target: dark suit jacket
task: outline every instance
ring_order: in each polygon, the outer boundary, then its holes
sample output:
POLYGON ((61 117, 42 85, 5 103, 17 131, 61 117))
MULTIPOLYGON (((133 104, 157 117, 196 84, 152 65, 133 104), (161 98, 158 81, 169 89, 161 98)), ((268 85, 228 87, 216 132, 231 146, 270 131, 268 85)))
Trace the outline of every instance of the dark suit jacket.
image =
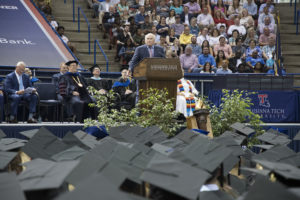
MULTIPOLYGON (((4 83, 5 88, 5 92, 6 91, 8 95, 13 94, 15 94, 18 90, 19 92, 19 85, 17 77, 14 71, 6 76, 5 81, 5 85, 4 83)), ((32 84, 28 75, 23 73, 22 77, 24 89, 26 89, 28 87, 32 87, 32 84)))
MULTIPOLYGON (((151 57, 150 56, 147 45, 143 45, 136 48, 133 56, 130 62, 129 63, 129 68, 132 72, 133 71, 134 67, 141 61, 145 58, 151 57)), ((152 57, 158 57, 165 58, 165 53, 163 48, 159 46, 154 45, 154 56, 152 57)))
POLYGON ((54 74, 52 77, 52 82, 56 87, 56 92, 58 95, 59 91, 59 83, 60 77, 63 75, 60 73, 56 73, 58 74, 54 74))
MULTIPOLYGON (((183 11, 180 16, 181 22, 182 23, 186 22, 185 21, 185 14, 183 11)), ((189 23, 190 21, 193 16, 193 15, 189 13, 188 15, 189 23)))

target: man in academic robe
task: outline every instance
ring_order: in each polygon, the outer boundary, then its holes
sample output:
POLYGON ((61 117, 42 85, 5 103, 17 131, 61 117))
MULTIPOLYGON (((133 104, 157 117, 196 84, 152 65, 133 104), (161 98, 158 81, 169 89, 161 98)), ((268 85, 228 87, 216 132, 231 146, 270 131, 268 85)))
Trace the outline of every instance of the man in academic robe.
POLYGON ((67 72, 60 78, 59 85, 60 94, 62 95, 64 99, 67 104, 70 104, 71 109, 68 110, 68 117, 73 119, 73 121, 79 122, 83 123, 84 116, 88 117, 93 113, 93 109, 91 107, 87 107, 89 103, 92 103, 92 99, 89 94, 87 88, 87 84, 84 78, 84 77, 81 76, 77 70, 78 68, 78 62, 74 60, 66 63, 68 67, 68 72, 67 72), (84 112, 84 111, 88 111, 89 112, 84 112))
POLYGON ((90 68, 90 70, 93 75, 90 79, 87 80, 88 86, 92 86, 94 88, 102 94, 106 94, 110 89, 109 85, 107 80, 101 78, 100 75, 101 71, 100 67, 96 64, 90 68))

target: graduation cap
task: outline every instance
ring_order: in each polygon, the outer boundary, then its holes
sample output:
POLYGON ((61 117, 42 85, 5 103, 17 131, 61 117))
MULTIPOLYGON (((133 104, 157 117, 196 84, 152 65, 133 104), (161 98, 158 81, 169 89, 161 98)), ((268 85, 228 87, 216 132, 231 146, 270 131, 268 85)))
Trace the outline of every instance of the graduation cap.
POLYGON ((33 130, 29 130, 20 132, 20 134, 30 139, 31 138, 40 130, 38 129, 31 129, 33 130))
POLYGON ((172 137, 174 138, 163 140, 165 141, 159 142, 159 144, 170 147, 176 150, 180 151, 184 149, 187 145, 186 143, 185 143, 181 140, 175 137, 172 137))
POLYGON ((77 146, 74 146, 70 148, 65 150, 65 151, 60 152, 52 156, 51 159, 57 161, 64 161, 77 160, 81 158, 87 151, 77 146))
POLYGON ((292 150, 289 148, 285 146, 284 146, 277 145, 272 148, 259 154, 255 154, 253 157, 253 159, 256 159, 270 161, 274 161, 276 162, 280 160, 285 160, 283 159, 288 158, 295 155, 296 153, 292 150))
POLYGON ((285 163, 298 167, 300 167, 300 152, 296 153, 296 154, 283 157, 282 157, 278 160, 276 161, 279 162, 285 163))
POLYGON ((233 200, 234 198, 228 194, 222 191, 218 190, 219 191, 208 191, 200 192, 199 196, 200 198, 198 199, 203 200, 201 199, 208 200, 233 200))
POLYGON ((7 200, 24 200, 26 199, 24 194, 19 183, 15 174, 13 173, 0 173, 0 199, 7 200))
POLYGON ((0 140, 5 137, 6 137, 6 135, 0 128, 0 140))
POLYGON ((70 131, 63 137, 62 142, 63 140, 63 142, 71 147, 73 146, 77 146, 83 149, 87 150, 91 149, 90 147, 85 144, 77 137, 70 131))
POLYGON ((124 141, 124 142, 126 141, 121 135, 122 132, 130 128, 130 126, 128 125, 126 126, 110 127, 108 128, 108 132, 109 136, 119 141, 124 141))
POLYGON ((117 141, 112 138, 108 136, 103 139, 99 141, 99 143, 95 148, 91 150, 91 154, 92 153, 100 157, 105 160, 109 160, 110 156, 111 157, 117 146, 122 145, 117 142, 117 141))
POLYGON ((31 191, 44 190, 57 189, 63 185, 65 179, 71 171, 75 168, 79 161, 73 161, 55 162, 38 158, 31 161, 23 164, 27 168, 18 175, 18 179, 20 183, 21 187, 23 191, 31 191))
POLYGON ((83 144, 92 149, 93 148, 97 145, 99 144, 99 142, 95 136, 85 133, 84 131, 79 130, 72 134, 80 140, 83 144))
POLYGON ((173 148, 166 146, 156 143, 150 148, 154 150, 155 150, 155 151, 167 156, 171 154, 174 150, 173 148))
POLYGON ((199 167, 208 171, 212 173, 213 172, 231 155, 232 151, 232 150, 209 139, 201 137, 197 137, 194 141, 183 150, 184 155, 191 160, 196 163, 197 163, 198 167, 199 167))
POLYGON ((89 152, 82 156, 79 162, 79 163, 66 178, 66 181, 71 184, 77 186, 81 181, 90 177, 98 172, 98 170, 102 168, 106 163, 106 161, 102 158, 93 153, 89 152))
POLYGON ((27 140, 24 140, 16 138, 4 138, 0 140, 0 151, 7 151, 16 150, 24 146, 27 142, 27 140))
POLYGON ((8 152, 0 151, 0 171, 4 170, 9 164, 17 155, 19 153, 13 152, 8 152))
POLYGON ((268 178, 262 176, 258 176, 253 186, 251 187, 250 187, 249 191, 245 197, 244 200, 263 200, 267 199, 278 200, 284 200, 282 199, 289 200, 299 200, 299 197, 298 197, 286 189, 283 185, 278 182, 272 182, 268 180, 268 178))
POLYGON ((73 61, 69 61, 65 63, 66 66, 70 66, 72 63, 76 63, 77 66, 78 64, 79 63, 75 60, 71 60, 73 61))
POLYGON ((101 70, 101 69, 99 65, 98 64, 94 64, 93 66, 89 68, 89 69, 92 74, 95 68, 99 68, 100 72, 101 70))
POLYGON ((250 136, 251 134, 255 132, 255 130, 246 126, 243 124, 239 122, 235 122, 237 123, 232 124, 230 127, 234 129, 239 133, 246 136, 250 136))
POLYGON ((201 187, 207 180, 211 175, 201 169, 195 168, 186 164, 170 158, 160 154, 155 154, 140 177, 140 179, 153 185, 161 188, 167 191, 185 198, 190 199, 196 199, 198 195, 199 191, 201 187))
POLYGON ((242 174, 244 174, 243 172, 250 172, 253 173, 264 176, 268 176, 269 175, 271 171, 267 169, 259 169, 255 168, 241 167, 240 170, 242 171, 242 174))
POLYGON ((294 140, 300 140, 300 130, 293 139, 294 140))
POLYGON ((40 158, 49 159, 54 155, 69 148, 69 146, 61 141, 60 139, 55 136, 49 131, 45 128, 43 126, 28 142, 22 149, 22 151, 32 158, 40 158))
POLYGON ((239 145, 245 144, 247 140, 247 137, 242 135, 235 132, 230 131, 226 131, 220 136, 218 137, 228 137, 228 136, 233 138, 239 145))
POLYGON ((268 150, 274 147, 274 145, 266 144, 256 144, 258 145, 253 145, 253 147, 256 147, 264 150, 268 150))
POLYGON ((286 135, 270 133, 271 132, 265 132, 265 133, 257 137, 258 140, 259 138, 259 140, 264 142, 268 144, 270 144, 277 145, 275 144, 285 145, 289 144, 291 141, 286 135))
POLYGON ((249 186, 247 181, 246 179, 242 179, 234 175, 230 174, 226 177, 228 178, 228 183, 237 193, 242 194, 246 191, 247 191, 248 187, 249 186))
POLYGON ((254 159, 254 161, 258 163, 264 167, 271 170, 273 173, 277 175, 276 178, 287 184, 290 184, 295 186, 297 183, 298 187, 300 184, 300 169, 296 167, 289 164, 283 163, 273 162, 262 160, 258 160, 254 159))
POLYGON ((180 132, 180 133, 175 136, 177 138, 185 143, 190 144, 195 138, 199 136, 199 134, 198 134, 193 131, 189 129, 184 129, 184 130, 180 132))

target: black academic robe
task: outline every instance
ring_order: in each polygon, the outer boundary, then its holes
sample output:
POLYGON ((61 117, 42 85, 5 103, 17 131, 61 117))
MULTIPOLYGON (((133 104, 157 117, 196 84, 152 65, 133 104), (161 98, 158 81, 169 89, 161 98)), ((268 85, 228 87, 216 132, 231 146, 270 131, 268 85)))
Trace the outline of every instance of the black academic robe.
POLYGON ((107 80, 103 79, 97 80, 91 78, 87 80, 87 82, 88 86, 92 86, 93 87, 97 90, 98 90, 105 89, 103 90, 109 91, 110 89, 109 85, 107 80))

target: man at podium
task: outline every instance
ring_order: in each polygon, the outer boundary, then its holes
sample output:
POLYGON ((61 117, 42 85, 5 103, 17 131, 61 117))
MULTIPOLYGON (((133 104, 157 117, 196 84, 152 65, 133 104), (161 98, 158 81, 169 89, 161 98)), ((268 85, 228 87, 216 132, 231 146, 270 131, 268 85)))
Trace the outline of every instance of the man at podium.
POLYGON ((158 57, 165 58, 165 53, 163 48, 159 46, 155 45, 155 35, 151 33, 150 33, 145 36, 145 45, 140 46, 136 48, 133 56, 130 62, 129 63, 129 71, 133 72, 136 65, 145 58, 152 57, 158 57))

